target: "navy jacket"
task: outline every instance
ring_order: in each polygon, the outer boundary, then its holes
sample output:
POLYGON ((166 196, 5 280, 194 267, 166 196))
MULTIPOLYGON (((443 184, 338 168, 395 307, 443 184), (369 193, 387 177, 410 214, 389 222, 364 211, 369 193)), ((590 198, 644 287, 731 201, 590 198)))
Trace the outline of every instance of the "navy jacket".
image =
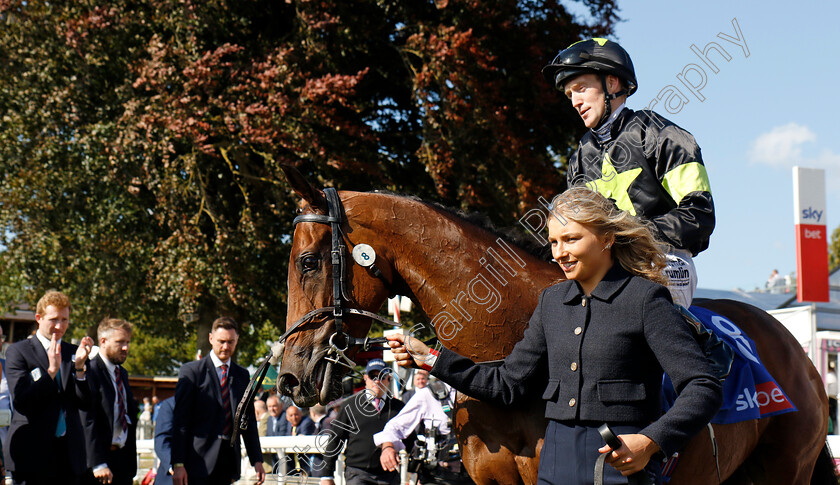
POLYGON ((171 458, 172 423, 175 397, 170 397, 161 402, 158 409, 155 430, 154 444, 155 452, 160 461, 155 480, 155 485, 172 485, 173 481, 169 471, 172 463, 171 458))
POLYGON ((116 395, 111 376, 102 358, 98 355, 90 361, 89 369, 86 375, 93 399, 92 407, 89 412, 82 412, 87 441, 87 464, 90 469, 105 462, 111 469, 113 473, 118 470, 125 476, 134 477, 137 471, 136 450, 136 435, 137 417, 139 409, 129 385, 129 377, 127 372, 124 368, 120 368, 126 395, 126 413, 130 421, 127 432, 127 440, 125 444, 124 455, 132 458, 124 460, 120 463, 113 463, 108 460, 110 448, 114 431, 114 406, 116 395))
POLYGON ((79 413, 80 409, 86 410, 90 408, 91 398, 87 380, 78 381, 75 377, 75 354, 78 346, 65 342, 61 343, 60 387, 47 373, 49 365, 47 354, 39 340, 35 336, 15 343, 7 349, 5 369, 15 411, 8 433, 8 447, 5 451, 5 468, 26 477, 33 477, 81 475, 86 471, 85 460, 85 437, 79 413), (72 470, 57 470, 54 465, 56 453, 53 449, 55 433, 61 408, 65 411, 66 435, 72 470))
POLYGON ((288 422, 285 417, 285 412, 281 411, 281 415, 276 418, 273 416, 269 416, 267 424, 266 436, 286 436, 290 435, 291 429, 288 422), (275 422, 277 430, 275 430, 275 422))
MULTIPOLYGON (((224 433, 225 415, 221 395, 221 386, 212 360, 209 355, 202 359, 184 364, 180 369, 178 381, 176 385, 171 456, 172 463, 184 463, 189 477, 205 478, 212 472, 220 452, 222 441, 219 437, 224 433)), ((252 465, 263 460, 253 406, 247 406, 249 424, 247 430, 241 434, 252 465)), ((244 394, 250 379, 248 371, 235 363, 231 363, 229 375, 230 383, 231 409, 233 413, 244 394)), ((240 453, 240 442, 235 442, 235 452, 238 457, 240 453)), ((239 474, 237 459, 237 470, 232 479, 237 479, 239 474)))
MULTIPOLYGON (((309 416, 303 416, 300 424, 297 428, 297 435, 313 435, 316 433, 315 428, 315 424, 309 416)), ((291 435, 291 426, 289 426, 289 435, 291 435)))
POLYGON ((544 290, 523 337, 499 368, 478 365, 444 348, 431 372, 469 396, 510 406, 524 397, 530 388, 545 385, 542 398, 546 400, 546 417, 557 421, 584 423, 621 423, 647 425, 641 432, 655 441, 667 456, 680 449, 706 425, 721 405, 722 390, 690 329, 673 305, 667 289, 644 278, 632 276, 616 263, 587 298, 576 281, 565 281, 544 290), (663 369, 671 377, 679 396, 673 408, 661 417, 660 393, 663 369), (546 368, 549 376, 547 385, 538 380, 546 368))

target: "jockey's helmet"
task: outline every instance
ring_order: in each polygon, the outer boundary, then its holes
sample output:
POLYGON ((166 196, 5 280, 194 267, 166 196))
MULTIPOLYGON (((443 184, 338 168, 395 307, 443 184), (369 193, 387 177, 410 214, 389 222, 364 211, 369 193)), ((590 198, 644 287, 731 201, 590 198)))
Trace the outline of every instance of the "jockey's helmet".
MULTIPOLYGON (((602 78, 607 75, 614 75, 620 79, 625 87, 627 96, 632 95, 637 89, 636 77, 632 61, 629 55, 618 43, 602 38, 592 38, 576 42, 560 52, 551 62, 541 70, 546 80, 562 92, 566 81, 581 74, 592 73, 600 75, 602 78)), ((625 93, 614 93, 620 95, 625 93)))

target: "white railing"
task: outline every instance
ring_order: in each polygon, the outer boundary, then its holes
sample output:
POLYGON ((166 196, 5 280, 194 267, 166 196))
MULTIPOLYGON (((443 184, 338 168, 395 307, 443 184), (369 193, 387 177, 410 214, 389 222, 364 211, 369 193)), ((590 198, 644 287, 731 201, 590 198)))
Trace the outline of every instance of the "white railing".
MULTIPOLYGON (((260 437, 261 448, 265 456, 264 460, 266 468, 266 472, 270 474, 265 482, 269 484, 277 483, 282 484, 287 481, 296 483, 300 482, 299 477, 286 477, 287 470, 285 456, 290 453, 326 453, 327 436, 286 436, 260 437), (278 470, 269 470, 272 454, 278 454, 278 470)), ((256 473, 255 469, 251 466, 246 454, 246 449, 242 447, 243 458, 242 463, 242 483, 252 483, 256 473)), ((147 439, 137 441, 138 460, 141 454, 154 454, 154 440, 147 439)), ((342 453, 337 460, 334 480, 336 485, 344 485, 344 459, 342 453)), ((404 452, 401 452, 401 483, 407 483, 407 460, 404 452)), ((137 479, 138 483, 147 470, 138 470, 139 475, 137 479)), ((317 483, 318 479, 308 479, 313 483, 317 483)))
MULTIPOLYGON (((325 453, 328 436, 282 436, 260 437, 261 447, 264 455, 276 454, 278 457, 277 470, 266 470, 277 477, 277 483, 285 483, 288 473, 286 455, 290 453, 325 453)), ((334 480, 337 485, 344 485, 344 462, 342 453, 337 460, 334 480)), ((242 476, 244 480, 252 479, 255 475, 255 470, 250 465, 243 446, 243 471, 242 476)), ((264 457, 265 464, 269 464, 273 461, 266 457, 264 457)), ((301 481, 299 477, 294 477, 295 482, 301 481)), ((311 481, 316 483, 320 480, 315 479, 311 481)))
MULTIPOLYGON (((285 464, 283 459, 288 452, 324 452, 323 446, 326 442, 326 438, 315 436, 281 436, 277 437, 260 437, 261 447, 264 454, 272 454, 277 453, 280 457, 280 463, 285 464)), ((247 456, 243 456, 242 469, 242 479, 236 483, 251 484, 256 474, 255 469, 250 466, 247 456)), ((840 435, 828 435, 828 441, 836 464, 840 459, 840 435)), ((154 440, 137 440, 137 447, 138 459, 140 454, 154 454, 154 440)), ((335 481, 336 485, 344 485, 343 473, 344 465, 343 455, 340 455, 336 464, 335 481)), ((266 484, 281 484, 286 483, 285 470, 271 475, 266 480, 266 484)), ((408 483, 407 474, 407 461, 404 451, 400 453, 401 459, 401 479, 400 483, 404 484, 408 483)), ((136 479, 138 484, 147 470, 137 470, 141 474, 136 479)), ((299 482, 298 477, 289 477, 289 482, 299 482)), ((266 464, 272 463, 267 455, 265 459, 266 464)), ((311 483, 317 483, 313 478, 311 483)))

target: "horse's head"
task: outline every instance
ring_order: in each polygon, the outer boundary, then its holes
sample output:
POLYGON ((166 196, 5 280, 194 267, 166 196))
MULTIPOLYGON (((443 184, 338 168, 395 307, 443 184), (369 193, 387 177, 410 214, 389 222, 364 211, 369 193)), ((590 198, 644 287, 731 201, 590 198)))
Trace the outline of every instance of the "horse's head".
POLYGON ((279 391, 291 397, 298 406, 310 406, 318 402, 325 404, 340 397, 342 393, 341 379, 350 368, 336 362, 336 351, 345 349, 347 335, 358 338, 366 335, 370 327, 371 319, 348 313, 348 309, 377 311, 389 294, 385 281, 393 281, 393 269, 380 254, 377 259, 377 266, 384 274, 383 279, 373 276, 370 270, 354 262, 350 252, 367 230, 356 226, 348 219, 348 215, 363 209, 359 205, 338 200, 337 194, 331 204, 325 192, 314 188, 294 168, 286 167, 285 172, 296 193, 302 198, 296 223, 288 270, 288 291, 287 332, 295 325, 300 325, 288 336, 277 383, 279 391), (335 290, 337 286, 342 310, 340 329, 335 314, 335 290), (338 265, 333 263, 333 250, 341 251, 338 265), (339 232, 337 241, 333 240, 333 232, 339 232))

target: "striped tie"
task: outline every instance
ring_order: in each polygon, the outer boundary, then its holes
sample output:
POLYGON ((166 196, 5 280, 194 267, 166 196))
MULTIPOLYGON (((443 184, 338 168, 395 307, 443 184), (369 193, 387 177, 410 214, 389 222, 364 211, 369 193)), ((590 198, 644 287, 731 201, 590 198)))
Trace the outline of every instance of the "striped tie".
POLYGON ((225 412, 225 423, 223 435, 227 437, 231 437, 233 428, 232 423, 232 412, 230 402, 230 393, 228 379, 228 368, 227 364, 222 364, 221 389, 221 393, 222 401, 225 412))
POLYGON ((126 408, 124 387, 119 366, 115 366, 115 371, 114 369, 115 377, 116 389, 119 414, 118 419, 122 432, 127 432, 126 408))

